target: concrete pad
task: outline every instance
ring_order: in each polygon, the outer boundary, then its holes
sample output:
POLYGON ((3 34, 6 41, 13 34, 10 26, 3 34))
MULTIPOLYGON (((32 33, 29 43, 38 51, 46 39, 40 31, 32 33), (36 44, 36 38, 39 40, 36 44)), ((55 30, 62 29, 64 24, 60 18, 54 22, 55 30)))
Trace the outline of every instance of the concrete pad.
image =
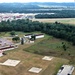
POLYGON ((49 61, 53 59, 54 58, 50 56, 46 56, 41 59, 46 60, 48 60, 49 61))
POLYGON ((11 66, 17 66, 15 65, 19 64, 20 61, 18 60, 13 60, 9 59, 3 63, 2 64, 2 65, 11 66))
POLYGON ((41 68, 32 67, 29 71, 29 72, 38 73, 43 69, 41 68))

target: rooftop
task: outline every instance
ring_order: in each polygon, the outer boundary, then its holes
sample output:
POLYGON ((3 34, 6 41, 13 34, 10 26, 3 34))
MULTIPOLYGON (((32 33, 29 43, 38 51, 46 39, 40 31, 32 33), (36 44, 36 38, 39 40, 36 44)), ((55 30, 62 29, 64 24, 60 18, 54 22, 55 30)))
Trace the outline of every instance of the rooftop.
POLYGON ((59 71, 58 71, 57 75, 68 75, 72 74, 72 73, 74 69, 75 68, 71 65, 63 65, 59 71))

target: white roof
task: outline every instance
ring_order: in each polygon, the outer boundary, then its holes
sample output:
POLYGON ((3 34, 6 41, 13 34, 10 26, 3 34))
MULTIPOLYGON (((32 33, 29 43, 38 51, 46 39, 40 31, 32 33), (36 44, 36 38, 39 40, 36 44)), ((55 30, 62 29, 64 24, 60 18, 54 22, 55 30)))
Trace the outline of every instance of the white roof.
POLYGON ((54 58, 50 56, 46 56, 41 59, 49 61, 53 59, 54 58))
POLYGON ((29 71, 29 72, 38 73, 43 69, 41 68, 32 67, 29 71))
POLYGON ((72 74, 72 73, 74 69, 74 67, 70 65, 63 65, 59 71, 58 71, 57 75, 65 75, 72 74))
POLYGON ((13 60, 9 59, 7 60, 3 63, 0 63, 0 65, 12 66, 15 66, 21 61, 17 60, 13 60))

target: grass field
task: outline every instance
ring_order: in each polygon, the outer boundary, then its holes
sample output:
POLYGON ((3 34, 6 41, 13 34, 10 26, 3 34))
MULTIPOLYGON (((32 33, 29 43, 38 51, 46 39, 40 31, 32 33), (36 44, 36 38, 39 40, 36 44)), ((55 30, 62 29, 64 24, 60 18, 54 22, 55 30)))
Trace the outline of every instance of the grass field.
POLYGON ((63 64, 67 64, 69 61, 65 59, 58 58, 54 58, 52 61, 48 62, 49 61, 44 61, 42 60, 43 56, 39 55, 32 54, 24 51, 22 49, 24 48, 29 46, 25 45, 25 47, 24 46, 20 46, 17 50, 9 51, 8 51, 6 56, 0 58, 0 62, 4 62, 6 60, 10 58, 11 59, 21 60, 21 63, 15 67, 1 66, 0 67, 0 75, 11 75, 9 74, 14 75, 53 75, 55 72, 58 66, 61 66, 57 64, 60 64, 58 63, 63 64), (34 66, 37 67, 41 67, 43 70, 38 74, 36 74, 28 72, 28 70, 32 67, 34 66))
MULTIPOLYGON (((47 39, 48 38, 50 37, 46 35, 45 38, 36 40, 37 41, 33 44, 30 44, 20 45, 18 49, 16 49, 9 51, 6 52, 7 55, 4 56, 0 58, 0 62, 3 62, 7 60, 8 59, 20 60, 22 62, 20 64, 15 67, 1 66, 0 64, 0 75, 54 75, 57 71, 60 66, 60 65, 64 64, 68 64, 69 62, 69 60, 65 59, 61 58, 63 59, 55 57, 52 61, 48 62, 50 61, 45 61, 41 59, 45 56, 41 55, 39 55, 31 53, 25 51, 23 50, 31 47, 41 42, 42 41, 47 39), (38 74, 28 72, 28 70, 32 67, 34 66, 37 67, 41 67, 43 70, 38 74)), ((7 37, 5 36, 10 36, 9 33, 3 33, 5 32, 1 33, 0 37, 1 35, 7 37)), ((18 35, 21 36, 27 33, 17 32, 18 35)), ((40 32, 35 32, 38 33, 40 32)))
MULTIPOLYGON (((0 64, 0 75, 11 75, 9 74, 14 75, 55 75, 60 67, 61 65, 65 64, 69 64, 69 60, 64 58, 67 58, 68 54, 66 50, 66 53, 61 47, 61 44, 62 40, 56 39, 52 37, 45 34, 45 38, 40 39, 36 40, 34 44, 27 44, 21 45, 16 49, 9 51, 6 52, 7 55, 4 56, 0 58, 0 62, 3 62, 7 60, 8 59, 20 60, 21 61, 20 64, 19 64, 15 67, 1 66, 0 64), (34 66, 35 67, 41 67, 43 70, 38 74, 28 72, 28 70, 32 67, 34 66), (41 59, 46 55, 54 56, 58 56, 56 57, 54 57, 53 60, 49 61, 45 61, 41 59), (42 55, 39 55, 35 53, 40 52, 38 53, 42 55), (59 54, 62 53, 63 53, 63 55, 59 54), (59 46, 60 46, 60 47, 56 47, 59 46), (50 51, 49 53, 47 52, 50 51), (63 58, 58 58, 61 57, 63 58)), ((73 55, 75 54, 75 51, 73 51, 75 48, 75 47, 72 46, 66 42, 69 47, 68 51, 71 52, 72 56, 73 55), (72 52, 71 50, 72 48, 72 52)), ((28 33, 16 32, 19 36, 21 36, 25 34, 26 34, 28 33)), ((10 36, 9 33, 1 33, 1 35, 7 37, 5 36, 10 36)), ((37 33, 41 33, 39 32, 34 32, 37 33)), ((73 75, 75 75, 75 70, 74 73, 73 75)))
POLYGON ((50 55, 58 57, 66 58, 70 60, 71 61, 73 61, 69 63, 75 63, 75 46, 72 46, 72 44, 68 42, 54 38, 55 37, 49 37, 36 44, 24 50, 32 53, 34 53, 42 55, 50 55), (63 46, 62 43, 63 42, 64 42, 67 48, 67 50, 65 51, 62 46, 63 46))
POLYGON ((63 24, 67 23, 65 24, 71 24, 75 25, 75 18, 59 18, 55 19, 33 19, 33 21, 37 21, 47 23, 55 23, 53 22, 57 21, 61 23, 65 23, 63 24))

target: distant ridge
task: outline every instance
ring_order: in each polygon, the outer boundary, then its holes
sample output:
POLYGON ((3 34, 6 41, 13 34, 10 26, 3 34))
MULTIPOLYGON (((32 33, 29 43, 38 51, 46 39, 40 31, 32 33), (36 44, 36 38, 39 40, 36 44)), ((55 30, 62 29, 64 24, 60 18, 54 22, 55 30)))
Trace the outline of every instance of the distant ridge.
POLYGON ((9 4, 13 4, 11 5, 16 4, 14 5, 21 4, 25 4, 30 5, 28 4, 35 5, 48 5, 53 6, 51 5, 57 6, 55 5, 60 6, 75 6, 75 2, 60 2, 62 3, 56 2, 34 2, 22 3, 15 2, 13 3, 0 3, 0 5, 2 5, 7 4, 5 5, 9 4))
POLYGON ((32 2, 32 4, 37 4, 48 5, 52 5, 57 6, 55 5, 60 6, 75 6, 75 2, 64 2, 60 3, 56 2, 32 2))
POLYGON ((5 12, 9 13, 12 12, 17 13, 15 12, 22 13, 34 13, 32 12, 36 13, 39 12, 37 13, 44 12, 51 12, 48 10, 43 10, 43 11, 39 9, 46 9, 44 8, 48 9, 46 8, 50 9, 51 8, 48 8, 52 6, 53 8, 56 7, 55 9, 58 9, 58 7, 65 9, 67 6, 69 10, 70 9, 74 9, 75 11, 75 3, 73 2, 64 3, 63 1, 63 3, 49 2, 31 2, 27 3, 0 3, 0 13, 4 13, 5 12), (33 10, 32 11, 32 9, 33 9, 33 10), (38 10, 37 11, 37 9, 38 9, 38 10))

